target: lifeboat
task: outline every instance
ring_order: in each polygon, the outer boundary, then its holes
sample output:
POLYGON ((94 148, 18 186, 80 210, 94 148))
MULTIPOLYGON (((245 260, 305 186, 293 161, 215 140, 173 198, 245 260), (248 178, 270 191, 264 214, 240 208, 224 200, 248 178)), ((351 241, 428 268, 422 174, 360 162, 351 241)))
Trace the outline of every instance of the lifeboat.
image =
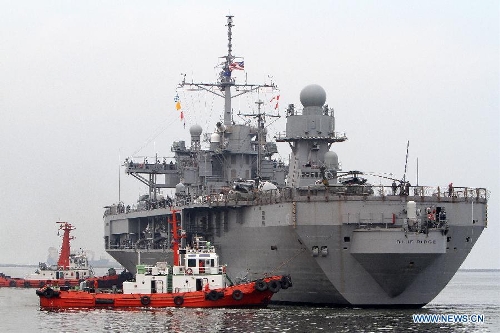
POLYGON ((180 307, 262 307, 267 305, 274 294, 283 289, 287 289, 293 285, 290 275, 281 275, 269 276, 253 281, 233 284, 226 275, 226 266, 219 263, 219 256, 215 251, 215 247, 200 237, 194 237, 194 244, 190 247, 179 249, 179 239, 185 237, 185 232, 177 233, 176 213, 172 219, 172 233, 174 237, 174 253, 173 266, 169 266, 166 262, 159 262, 152 266, 136 265, 137 272, 133 280, 123 282, 122 289, 102 289, 90 281, 83 281, 76 289, 69 286, 45 286, 36 290, 42 309, 93 308, 180 307))

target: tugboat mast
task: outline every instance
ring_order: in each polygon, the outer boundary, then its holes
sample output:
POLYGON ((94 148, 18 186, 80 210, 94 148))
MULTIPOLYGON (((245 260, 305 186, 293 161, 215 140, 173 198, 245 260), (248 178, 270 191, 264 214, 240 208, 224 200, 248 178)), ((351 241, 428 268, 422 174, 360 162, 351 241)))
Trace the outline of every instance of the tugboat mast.
POLYGON ((56 222, 61 224, 59 228, 59 230, 63 230, 63 239, 61 247, 61 250, 57 265, 58 265, 58 268, 64 269, 68 269, 70 265, 69 259, 70 253, 70 241, 75 238, 74 237, 70 235, 70 231, 76 229, 70 223, 64 222, 56 222))

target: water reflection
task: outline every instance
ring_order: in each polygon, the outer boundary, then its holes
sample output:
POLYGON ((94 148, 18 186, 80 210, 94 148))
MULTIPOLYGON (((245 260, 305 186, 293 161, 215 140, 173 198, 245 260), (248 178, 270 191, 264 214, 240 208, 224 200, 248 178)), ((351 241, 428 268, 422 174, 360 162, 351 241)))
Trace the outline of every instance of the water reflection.
POLYGON ((45 331, 59 332, 63 331, 138 332, 288 332, 396 332, 404 331, 411 332, 482 332, 498 326, 493 321, 499 309, 498 306, 476 308, 464 305, 460 306, 439 305, 417 310, 371 309, 343 309, 279 306, 271 306, 265 309, 179 309, 181 308, 118 310, 105 309, 84 311, 78 310, 70 310, 59 312, 39 311, 40 324, 39 329, 45 331), (424 314, 477 313, 482 312, 490 322, 485 325, 479 324, 415 324, 412 319, 412 313, 424 314))

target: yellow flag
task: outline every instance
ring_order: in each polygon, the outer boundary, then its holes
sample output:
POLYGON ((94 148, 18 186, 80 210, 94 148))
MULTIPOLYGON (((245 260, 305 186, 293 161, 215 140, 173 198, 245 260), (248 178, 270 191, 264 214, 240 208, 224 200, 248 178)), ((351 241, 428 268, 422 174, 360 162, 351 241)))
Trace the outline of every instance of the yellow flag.
POLYGON ((176 110, 180 110, 181 108, 181 106, 180 101, 177 101, 176 104, 176 110))

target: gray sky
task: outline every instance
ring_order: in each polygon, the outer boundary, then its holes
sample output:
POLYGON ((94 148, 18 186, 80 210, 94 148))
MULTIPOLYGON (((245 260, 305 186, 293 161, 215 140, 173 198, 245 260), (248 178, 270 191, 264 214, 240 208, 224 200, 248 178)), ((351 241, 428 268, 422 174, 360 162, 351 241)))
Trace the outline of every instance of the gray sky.
MULTIPOLYGON (((186 118, 185 131, 172 101, 183 72, 196 81, 215 81, 218 57, 226 53, 226 14, 234 15, 233 54, 245 57, 246 72, 238 72, 239 79, 246 73, 250 82, 269 82, 271 76, 280 89, 280 113, 290 102, 299 105, 299 90, 311 83, 321 84, 327 93, 327 103, 335 109, 337 131, 346 131, 349 141, 334 146, 344 169, 392 173, 400 179, 404 170, 406 142, 411 141, 407 177, 415 185, 417 157, 420 185, 486 187, 491 191, 488 214, 489 225, 465 262, 462 268, 500 268, 499 223, 500 160, 499 63, 499 1, 255 1, 0 1, 0 245, 0 263, 35 263, 46 260, 48 246, 60 246, 55 223, 60 220, 75 224, 73 248, 83 247, 103 254, 103 206, 117 202, 119 165, 127 156, 170 156, 171 141, 183 139, 189 142, 189 126, 198 122, 210 133, 219 117, 221 102, 210 96, 180 94, 186 118)), ((147 190, 136 181, 121 174, 121 199, 132 205, 147 190)), ((257 97, 267 101, 269 95, 243 97, 233 105, 237 111, 248 111, 257 97)), ((269 132, 284 131, 284 117, 269 127, 269 132)), ((288 159, 287 147, 281 147, 281 158, 288 159)))

